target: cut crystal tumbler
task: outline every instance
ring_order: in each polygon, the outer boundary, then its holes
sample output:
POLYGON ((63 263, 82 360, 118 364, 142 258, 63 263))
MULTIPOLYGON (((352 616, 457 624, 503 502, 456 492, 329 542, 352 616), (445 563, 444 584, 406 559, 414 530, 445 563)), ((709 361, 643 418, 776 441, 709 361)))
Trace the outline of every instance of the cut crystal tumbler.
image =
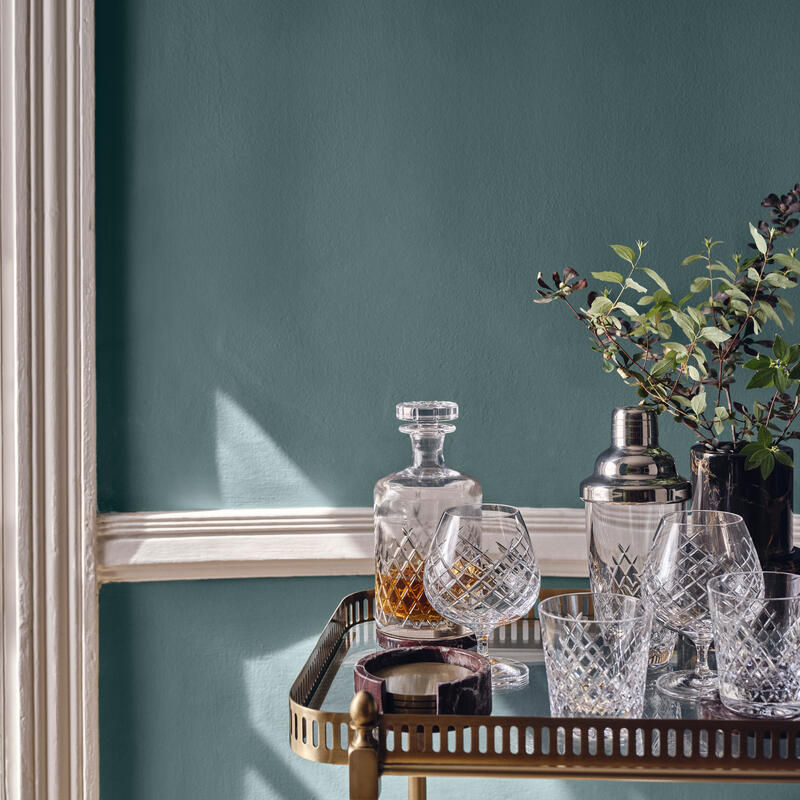
POLYGON ((770 572, 724 574, 708 582, 708 591, 716 649, 720 699, 726 707, 739 714, 783 718, 797 716, 800 712, 800 576, 786 573, 770 572))
POLYGON ((642 717, 652 616, 641 599, 617 594, 574 593, 555 596, 539 602, 539 613, 549 692, 551 715, 559 717, 642 717))

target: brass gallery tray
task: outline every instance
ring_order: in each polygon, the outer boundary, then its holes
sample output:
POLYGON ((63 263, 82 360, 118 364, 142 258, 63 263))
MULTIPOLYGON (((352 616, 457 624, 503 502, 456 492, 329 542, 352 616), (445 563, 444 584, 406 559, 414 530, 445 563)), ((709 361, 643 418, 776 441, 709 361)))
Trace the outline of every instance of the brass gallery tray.
MULTIPOLYGON (((530 669, 530 685, 524 689, 494 695, 491 716, 378 715, 369 697, 353 698, 353 665, 364 655, 377 649, 373 616, 373 590, 353 593, 342 600, 326 626, 290 691, 290 744, 295 753, 308 760, 350 765, 351 798, 377 797, 379 775, 409 775, 410 797, 425 797, 424 776, 472 776, 578 778, 800 782, 800 720, 759 720, 735 718, 716 702, 702 705, 670 700, 656 691, 653 683, 659 672, 649 675, 644 719, 551 718, 538 622, 533 615, 496 631, 489 650, 526 662, 530 669)), ((567 590, 549 589, 541 591, 541 598, 567 590)))

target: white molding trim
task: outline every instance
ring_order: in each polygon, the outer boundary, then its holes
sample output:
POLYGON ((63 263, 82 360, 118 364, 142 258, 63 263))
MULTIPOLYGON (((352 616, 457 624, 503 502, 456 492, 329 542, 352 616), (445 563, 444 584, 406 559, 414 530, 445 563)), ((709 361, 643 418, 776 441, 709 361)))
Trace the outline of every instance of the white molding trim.
MULTIPOLYGON (((97 535, 98 574, 101 581, 147 581, 180 579, 355 574, 373 573, 374 538, 372 508, 357 508, 318 508, 230 511, 110 513, 98 516, 97 535)), ((583 511, 579 509, 543 509, 527 508, 522 511, 533 537, 534 546, 544 575, 587 576, 583 511)))
MULTIPOLYGON (((98 576, 101 581, 154 581, 188 579, 346 575, 370 575, 373 571, 374 534, 371 508, 362 507, 348 508, 316 508, 174 512, 107 513, 99 515, 97 527, 98 576)), ((543 575, 565 577, 584 577, 588 576, 583 509, 565 508, 523 508, 522 512, 531 533, 537 558, 543 575)), ((800 515, 794 515, 794 542, 800 545, 800 515)))
POLYGON ((97 589, 94 555, 94 529, 96 518, 94 368, 94 80, 93 3, 89 0, 4 0, 0 5, 0 233, 2 328, 2 387, 0 504, 2 508, 0 591, 2 607, 1 696, 2 800, 95 800, 99 797, 97 699, 97 589))

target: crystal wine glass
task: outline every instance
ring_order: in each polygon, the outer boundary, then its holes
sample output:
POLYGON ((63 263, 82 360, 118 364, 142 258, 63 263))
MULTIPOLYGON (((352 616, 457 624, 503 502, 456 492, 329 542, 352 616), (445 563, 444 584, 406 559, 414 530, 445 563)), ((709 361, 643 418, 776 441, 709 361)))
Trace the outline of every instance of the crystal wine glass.
POLYGON ((707 590, 708 581, 713 577, 733 572, 752 572, 760 570, 758 558, 747 528, 741 516, 729 512, 710 510, 694 510, 671 513, 662 518, 647 556, 644 572, 643 594, 651 605, 656 618, 669 628, 685 634, 697 647, 696 670, 673 671, 662 675, 657 681, 658 688, 667 695, 681 699, 695 699, 713 694, 717 687, 717 674, 708 667, 707 656, 713 637, 707 590))
MULTIPOLYGON (((526 614, 534 604, 538 595, 541 579, 528 531, 518 509, 504 505, 484 504, 453 507, 446 510, 440 520, 425 564, 424 585, 429 602, 439 614, 472 630, 476 635, 478 652, 488 658, 488 637, 494 628, 511 622, 526 614)), ((510 659, 492 658, 492 686, 498 688, 524 687, 528 682, 528 666, 510 659)))

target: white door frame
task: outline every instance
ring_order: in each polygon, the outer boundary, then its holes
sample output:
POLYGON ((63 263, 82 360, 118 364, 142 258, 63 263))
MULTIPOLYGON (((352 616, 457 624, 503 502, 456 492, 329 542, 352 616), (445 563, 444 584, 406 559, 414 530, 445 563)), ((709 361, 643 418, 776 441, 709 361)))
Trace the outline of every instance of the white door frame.
POLYGON ((94 365, 94 76, 93 7, 91 0, 3 0, 0 4, 0 213, 2 363, 0 488, 2 507, 0 591, 2 614, 0 715, 2 719, 2 799, 98 799, 97 596, 94 531, 96 519, 94 365))

